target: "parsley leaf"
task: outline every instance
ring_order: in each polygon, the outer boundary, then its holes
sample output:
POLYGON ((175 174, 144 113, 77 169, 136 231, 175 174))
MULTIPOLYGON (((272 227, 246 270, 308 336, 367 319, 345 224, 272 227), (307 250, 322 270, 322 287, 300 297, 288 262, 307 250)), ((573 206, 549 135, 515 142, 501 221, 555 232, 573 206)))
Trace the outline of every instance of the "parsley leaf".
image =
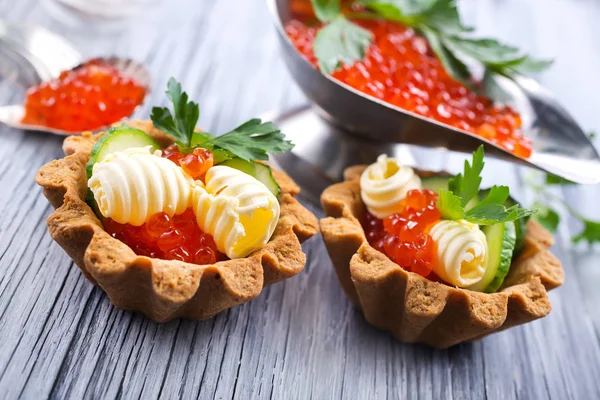
POLYGON ((547 173, 546 178, 546 182, 544 182, 548 185, 575 185, 576 183, 561 177, 559 177, 553 174, 547 173))
POLYGON ((571 238, 574 243, 578 243, 586 240, 589 244, 600 243, 600 221, 593 221, 584 217, 578 210, 562 198, 554 193, 548 190, 549 186, 556 185, 572 184, 572 182, 555 176, 550 174, 541 174, 540 181, 543 176, 543 182, 536 182, 530 179, 526 179, 525 183, 535 194, 536 201, 534 205, 540 211, 532 217, 552 232, 556 231, 560 222, 560 215, 547 204, 551 203, 559 205, 573 217, 577 220, 583 222, 583 230, 577 235, 571 238))
POLYGON ((532 217, 536 220, 543 226, 550 231, 554 233, 557 231, 560 222, 560 218, 559 214, 548 206, 539 202, 535 202, 534 207, 539 211, 532 217))
POLYGON ((155 127, 163 131, 167 134, 175 139, 178 145, 185 148, 191 147, 192 138, 200 113, 198 104, 192 102, 188 102, 188 94, 182 91, 181 84, 172 77, 168 83, 167 95, 173 104, 174 114, 174 118, 168 108, 153 107, 151 115, 151 119, 155 127))
POLYGON ((533 73, 540 72, 546 69, 552 65, 553 60, 536 60, 527 56, 516 64, 507 66, 512 70, 518 73, 523 74, 533 73))
POLYGON ((421 25, 420 30, 424 35, 427 40, 448 74, 465 85, 472 88, 472 84, 470 82, 471 74, 467 66, 453 53, 450 50, 445 44, 441 34, 437 31, 421 25))
POLYGON ((446 34, 454 34, 471 31, 473 29, 463 26, 460 20, 455 0, 363 0, 363 3, 371 10, 375 12, 381 17, 387 20, 397 21, 414 28, 420 28, 424 26, 438 30, 446 34))
POLYGON ((501 65, 518 61, 523 58, 518 49, 514 47, 502 44, 494 39, 481 39, 463 38, 456 36, 448 36, 443 39, 450 47, 458 51, 479 61, 485 65, 501 65))
POLYGON ((331 21, 337 17, 341 13, 341 9, 340 0, 311 0, 312 5, 316 15, 318 19, 322 22, 327 22, 331 21))
POLYGON ((167 95, 173 103, 174 117, 168 108, 154 107, 151 116, 154 126, 174 138, 181 152, 190 152, 193 148, 202 147, 212 151, 217 164, 232 158, 238 157, 247 161, 268 160, 268 153, 280 153, 290 151, 294 146, 289 140, 285 140, 285 136, 276 125, 271 122, 263 122, 259 119, 253 119, 243 124, 232 131, 221 136, 215 136, 210 133, 195 130, 200 113, 198 104, 188 101, 188 94, 182 91, 180 83, 171 77, 168 83, 167 95))
POLYGON ((472 164, 465 160, 463 173, 457 175, 453 178, 449 180, 448 185, 450 191, 451 191, 461 198, 461 204, 464 208, 468 204, 470 200, 477 196, 482 179, 480 176, 484 166, 484 150, 482 145, 473 153, 472 164))
POLYGON ((268 153, 279 153, 286 152, 292 149, 294 145, 289 140, 285 140, 285 136, 276 125, 271 122, 267 122, 263 123, 260 119, 252 119, 224 135, 210 138, 197 144, 198 146, 207 148, 215 153, 215 157, 217 162, 225 160, 229 158, 238 157, 247 161, 264 160, 268 160, 268 153))
POLYGON ((352 23, 342 16, 339 16, 323 28, 319 30, 314 42, 314 53, 318 60, 319 67, 322 72, 328 74, 333 72, 344 64, 352 64, 357 61, 362 60, 368 47, 370 46, 373 36, 371 32, 357 25, 352 23))
POLYGON ((472 28, 466 27, 461 23, 457 8, 456 1, 452 0, 433 0, 434 2, 432 6, 427 11, 425 18, 425 23, 429 26, 434 28, 445 34, 457 34, 472 31, 472 28))
POLYGON ((442 219, 457 220, 464 219, 465 212, 464 208, 461 204, 461 199, 453 193, 444 189, 441 189, 438 194, 438 198, 436 206, 439 210, 441 214, 442 219))
POLYGON ((582 241, 587 241, 589 245, 595 242, 600 243, 600 222, 593 221, 586 219, 581 219, 584 224, 584 228, 582 232, 578 235, 572 239, 574 243, 578 243, 582 241))
POLYGON ((403 23, 408 25, 411 20, 410 16, 415 14, 409 11, 407 7, 400 7, 395 5, 393 1, 386 2, 375 0, 366 1, 366 6, 371 10, 375 12, 378 16, 390 21, 395 21, 403 23))
POLYGON ((490 225, 502 222, 511 221, 533 215, 535 211, 520 208, 517 204, 508 208, 504 205, 510 194, 508 186, 493 186, 490 190, 485 198, 478 204, 465 213, 465 218, 467 221, 481 225, 490 225))
POLYGON ((216 137, 212 134, 208 132, 199 131, 195 131, 192 136, 190 144, 190 147, 194 148, 196 147, 200 147, 199 145, 207 141, 215 138, 216 137))
POLYGON ((484 151, 482 145, 473 154, 472 162, 465 161, 463 173, 455 176, 448 181, 448 190, 439 190, 437 205, 443 219, 455 220, 464 219, 472 223, 483 225, 490 225, 501 222, 512 221, 532 215, 537 211, 520 208, 517 204, 507 208, 505 205, 510 193, 508 186, 493 186, 479 203, 473 206, 469 206, 470 201, 480 194, 479 188, 481 183, 481 174, 484 164, 484 151))

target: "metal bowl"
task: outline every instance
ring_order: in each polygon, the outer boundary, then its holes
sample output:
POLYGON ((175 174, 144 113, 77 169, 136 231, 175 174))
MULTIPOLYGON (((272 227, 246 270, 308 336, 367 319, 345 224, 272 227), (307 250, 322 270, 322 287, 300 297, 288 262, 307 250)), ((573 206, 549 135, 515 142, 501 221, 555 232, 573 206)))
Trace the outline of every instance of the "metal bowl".
POLYGON ((392 105, 358 91, 351 87, 319 72, 297 51, 285 32, 284 26, 291 18, 289 0, 267 0, 283 51, 285 62, 297 84, 326 120, 349 133, 373 140, 384 142, 406 143, 430 147, 436 147, 465 152, 471 152, 481 144, 485 146, 487 154, 541 169, 578 183, 600 183, 600 156, 585 133, 549 91, 533 80, 522 76, 515 76, 511 79, 495 75, 485 75, 483 82, 487 92, 492 94, 492 99, 510 105, 520 113, 524 122, 523 133, 533 141, 533 155, 527 159, 516 156, 491 142, 481 137, 421 116, 392 105))

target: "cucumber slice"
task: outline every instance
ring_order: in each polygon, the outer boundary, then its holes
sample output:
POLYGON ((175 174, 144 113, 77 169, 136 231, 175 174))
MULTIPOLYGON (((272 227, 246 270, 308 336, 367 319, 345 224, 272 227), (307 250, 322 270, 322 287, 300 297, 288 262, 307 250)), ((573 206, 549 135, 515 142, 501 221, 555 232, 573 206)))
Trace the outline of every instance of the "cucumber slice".
MULTIPOLYGON (((529 216, 514 221, 516 234, 516 241, 514 255, 518 255, 523 248, 525 242, 526 230, 527 224, 530 218, 529 216)), ((510 207, 516 205, 521 205, 513 197, 509 196, 505 203, 505 207, 510 207)), ((479 192, 479 196, 482 200, 488 193, 490 189, 486 189, 479 192)))
POLYGON ((441 189, 448 189, 448 181, 452 178, 451 176, 433 175, 434 176, 425 177, 421 178, 422 187, 425 189, 429 189, 437 193, 441 189))
POLYGON ((252 176, 261 182, 277 197, 279 196, 281 189, 273 176, 271 168, 263 163, 246 161, 240 158, 234 158, 219 164, 239 170, 247 174, 252 176))
MULTIPOLYGON (((430 189, 438 193, 440 189, 448 189, 448 182, 453 176, 433 175, 433 176, 421 178, 422 187, 426 189, 430 189)), ((514 220, 516 235, 515 255, 521 251, 524 245, 526 231, 526 227, 530 217, 526 217, 515 221, 514 220)), ((490 189, 480 190, 478 197, 472 199, 465 207, 467 210, 475 206, 486 196, 490 189)), ((509 207, 519 203, 514 198, 510 197, 506 200, 505 205, 509 207)))
POLYGON ((126 125, 120 125, 122 126, 110 128, 108 132, 97 141, 93 147, 90 155, 90 159, 86 166, 86 171, 88 179, 92 176, 93 165, 97 162, 102 161, 107 155, 116 151, 121 151, 129 148, 151 146, 154 151, 161 147, 147 134, 141 130, 129 127, 126 125))
POLYGON ((482 229, 486 237, 488 245, 488 261, 483 279, 466 289, 470 290, 491 293, 496 292, 503 282, 509 270, 512 260, 513 253, 515 248, 516 238, 515 224, 511 221, 487 226, 482 229))

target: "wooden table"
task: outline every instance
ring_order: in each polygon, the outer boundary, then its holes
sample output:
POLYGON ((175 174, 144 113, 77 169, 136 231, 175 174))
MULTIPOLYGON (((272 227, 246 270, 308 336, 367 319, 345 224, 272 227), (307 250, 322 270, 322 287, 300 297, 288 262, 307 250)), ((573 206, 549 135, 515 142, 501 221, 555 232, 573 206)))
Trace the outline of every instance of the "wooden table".
MULTIPOLYGON (((268 288, 254 301, 224 312, 209 321, 174 321, 159 325, 139 314, 115 309, 100 288, 91 285, 47 233, 44 221, 52 210, 33 179, 39 166, 61 156, 61 138, 0 127, 0 376, 0 399, 75 398, 175 398, 372 399, 377 398, 490 399, 600 399, 600 270, 598 249, 572 246, 569 237, 581 228, 573 221, 562 224, 554 251, 564 264, 567 282, 550 295, 554 310, 547 318, 441 352, 420 345, 405 345, 367 324, 344 296, 336 280, 320 236, 305 244, 309 264, 298 276, 268 288)), ((150 105, 167 103, 163 91, 170 76, 176 76, 202 107, 201 126, 218 133, 271 109, 284 109, 306 102, 283 66, 264 0, 170 0, 132 21, 126 30, 105 33, 72 29, 52 20, 38 0, 0 0, 0 15, 11 20, 39 23, 69 37, 86 56, 118 54, 144 61, 153 72, 155 90, 138 117, 147 117, 150 105)), ((554 67, 538 78, 553 90, 586 129, 599 131, 600 2, 567 0, 491 1, 463 2, 465 19, 480 30, 519 45, 539 57, 557 57, 554 67)), ((531 202, 531 194, 521 187, 526 170, 498 162, 490 162, 484 181, 513 184, 518 197, 531 202)), ((572 187, 553 189, 585 214, 599 220, 598 187, 572 187)), ((448 168, 457 172, 464 157, 438 153, 429 158, 416 151, 416 157, 424 168, 448 168)), ((0 80, 0 105, 21 101, 23 91, 0 80)), ((319 206, 305 203, 320 215, 319 206)))

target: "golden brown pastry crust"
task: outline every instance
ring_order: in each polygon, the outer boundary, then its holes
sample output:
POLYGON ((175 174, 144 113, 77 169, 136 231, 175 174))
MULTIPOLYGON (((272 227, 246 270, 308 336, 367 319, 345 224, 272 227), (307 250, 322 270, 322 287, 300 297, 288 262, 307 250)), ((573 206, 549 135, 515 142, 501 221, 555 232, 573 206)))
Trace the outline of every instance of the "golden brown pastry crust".
POLYGON ((470 291, 431 281, 417 274, 408 272, 393 262, 386 256, 369 245, 359 219, 366 211, 360 195, 359 176, 367 166, 355 166, 345 170, 345 181, 331 186, 322 193, 321 202, 327 216, 320 221, 321 232, 341 285, 352 302, 361 309, 368 322, 391 333, 399 340, 409 343, 422 343, 439 348, 444 348, 545 316, 552 310, 546 291, 563 284, 564 274, 561 264, 548 249, 553 243, 552 235, 533 219, 529 223, 523 252, 512 264, 509 274, 499 292, 490 294, 470 291))
MULTIPOLYGON (((303 269, 306 259, 300 243, 318 232, 317 218, 293 197, 300 191, 298 187, 284 172, 274 171, 274 175, 283 190, 280 199, 281 213, 277 227, 269 243, 246 258, 219 262, 213 265, 200 265, 138 256, 126 245, 105 232, 100 221, 86 203, 87 183, 85 168, 91 149, 101 134, 85 133, 81 136, 68 137, 62 146, 66 157, 46 164, 38 172, 36 180, 43 188, 43 193, 56 210, 47 220, 50 234, 69 255, 91 282, 100 286, 108 295, 113 304, 122 309, 141 311, 155 321, 162 322, 175 318, 208 319, 223 310, 250 300, 258 296, 264 286, 295 275, 303 269)), ((130 121, 128 125, 142 129, 153 137, 162 145, 167 145, 171 142, 166 135, 153 127, 151 121, 130 121)))

